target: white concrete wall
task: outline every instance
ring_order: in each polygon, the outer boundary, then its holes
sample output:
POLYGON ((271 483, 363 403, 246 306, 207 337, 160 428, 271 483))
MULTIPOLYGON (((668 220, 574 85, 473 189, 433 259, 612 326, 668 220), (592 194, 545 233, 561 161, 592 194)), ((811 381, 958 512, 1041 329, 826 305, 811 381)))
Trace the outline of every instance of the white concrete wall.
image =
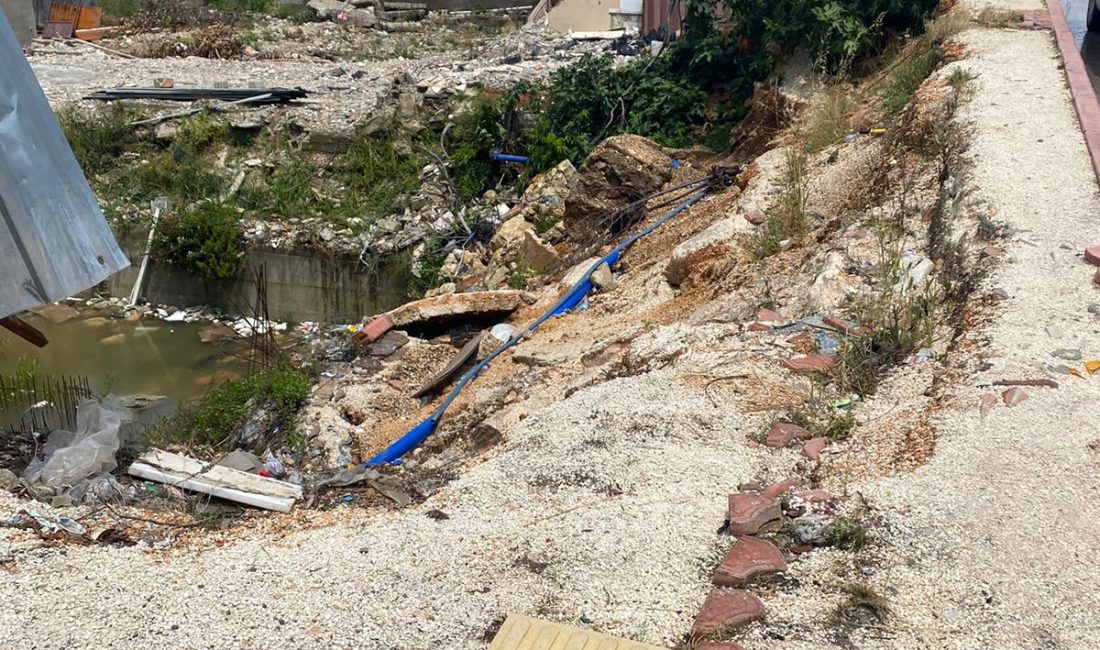
POLYGON ((549 11, 548 17, 549 25, 552 29, 562 32, 575 31, 605 31, 610 29, 611 23, 609 9, 620 9, 620 0, 564 0, 549 11))

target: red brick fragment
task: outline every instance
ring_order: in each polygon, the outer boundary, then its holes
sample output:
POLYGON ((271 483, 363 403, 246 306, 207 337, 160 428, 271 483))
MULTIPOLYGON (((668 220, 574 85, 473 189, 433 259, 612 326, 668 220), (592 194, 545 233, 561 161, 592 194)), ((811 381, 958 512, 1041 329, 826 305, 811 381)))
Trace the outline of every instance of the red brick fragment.
POLYGON ((776 546, 769 541, 754 537, 744 536, 736 541, 721 564, 716 569, 711 581, 718 586, 739 586, 747 584, 760 575, 783 572, 787 566, 782 554, 776 546))
POLYGON ((804 331, 788 338, 787 342, 793 345, 801 345, 810 342, 813 338, 810 333, 804 331))
POLYGON ((823 320, 824 323, 842 333, 848 333, 851 328, 850 324, 842 318, 830 315, 825 317, 823 320))
POLYGON ((772 448, 785 448, 793 441, 797 439, 806 439, 812 436, 810 432, 800 426, 790 423, 778 421, 772 424, 767 437, 765 441, 765 445, 772 448))
POLYGON ((757 533, 764 525, 781 517, 782 513, 780 505, 775 498, 755 494, 735 493, 729 495, 728 513, 729 533, 734 536, 749 535, 757 533))
POLYGON ((793 358, 783 361, 783 366, 795 372, 804 372, 827 373, 836 365, 836 361, 831 357, 824 355, 811 355, 807 356, 793 358))
POLYGON ((752 211, 744 215, 744 218, 751 224, 757 226, 761 225, 766 222, 767 218, 765 214, 759 211, 752 211))
POLYGON ((772 327, 767 324, 758 322, 754 322, 747 327, 747 331, 758 332, 764 332, 771 331, 772 327))
POLYGON ((761 492, 761 495, 770 498, 777 498, 783 494, 802 485, 802 480, 798 477, 791 477, 781 482, 774 484, 761 492))
POLYGON ((385 334, 395 326, 389 314, 383 314, 373 319, 363 326, 361 330, 355 334, 354 339, 362 345, 373 342, 385 334))
POLYGON ((809 440, 805 443, 802 449, 802 454, 811 460, 819 462, 821 453, 828 444, 828 439, 823 437, 817 437, 809 440))
POLYGON ((778 312, 768 309, 762 309, 757 312, 756 321, 762 323, 770 323, 778 320, 782 317, 778 312))
POLYGON ((700 640, 713 634, 729 630, 763 618, 765 612, 763 605, 757 597, 746 591, 735 589, 715 588, 710 592, 692 626, 691 635, 692 640, 700 640))

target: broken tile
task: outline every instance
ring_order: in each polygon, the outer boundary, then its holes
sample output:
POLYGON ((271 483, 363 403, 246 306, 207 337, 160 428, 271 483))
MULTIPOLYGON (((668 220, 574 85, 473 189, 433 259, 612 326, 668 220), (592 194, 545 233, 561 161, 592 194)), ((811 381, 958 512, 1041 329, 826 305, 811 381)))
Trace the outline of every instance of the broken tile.
POLYGON ((1002 396, 1004 403, 1007 407, 1013 407, 1025 401, 1028 397, 1025 391, 1019 387, 1012 387, 1005 391, 1002 396))
POLYGON ((729 533, 734 536, 749 535, 757 533, 762 526, 781 517, 782 513, 779 502, 775 498, 755 494, 735 493, 729 495, 728 510, 729 533))
POLYGON ((810 432, 799 426, 791 423, 776 421, 771 427, 765 441, 765 445, 772 448, 785 448, 793 441, 797 439, 806 439, 812 436, 810 432))
POLYGON ((1100 246, 1094 247, 1086 248, 1084 252, 1084 259, 1089 263, 1100 266, 1100 246))
POLYGON ((783 361, 783 366, 795 372, 804 372, 827 373, 836 365, 836 361, 832 358, 825 355, 811 355, 807 356, 793 358, 783 361))
POLYGON ((766 215, 759 211, 755 211, 744 214, 744 217, 750 224, 758 226, 763 224, 767 219, 766 215))
POLYGON ((782 554, 776 546, 767 540, 749 536, 743 536, 734 543, 726 557, 715 570, 712 581, 716 586, 740 586, 748 583, 758 576, 785 571, 787 566, 782 554))
POLYGON ((801 453, 812 461, 819 461, 821 452, 825 449, 828 444, 828 439, 824 437, 818 437, 807 440, 802 449, 801 453))
POLYGON ((756 321, 762 323, 767 323, 779 320, 781 317, 778 312, 768 309, 762 309, 757 312, 756 321))
POLYGON ((772 485, 762 491, 760 495, 770 498, 777 498, 783 494, 802 485, 802 480, 797 477, 791 477, 783 481, 772 485))
POLYGON ((989 393, 985 393, 980 398, 980 412, 983 417, 987 415, 990 410, 998 404, 1000 400, 995 394, 989 393))
POLYGON ((699 640, 713 634, 733 629, 763 618, 765 612, 763 605, 757 597, 746 591, 737 589, 714 588, 707 597, 692 626, 691 633, 692 639, 699 640))

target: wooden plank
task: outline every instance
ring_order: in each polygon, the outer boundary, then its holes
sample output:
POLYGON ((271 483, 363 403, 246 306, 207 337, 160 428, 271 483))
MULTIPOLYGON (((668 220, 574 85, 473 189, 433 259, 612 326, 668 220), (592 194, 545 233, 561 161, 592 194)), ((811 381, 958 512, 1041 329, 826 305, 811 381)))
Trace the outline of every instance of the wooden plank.
POLYGON ((582 649, 617 650, 664 650, 659 647, 625 639, 614 637, 593 631, 538 619, 512 612, 507 618, 487 650, 578 650, 582 649))
POLYGON ((433 377, 422 387, 411 396, 417 399, 436 390, 447 382, 452 375, 457 371, 471 358, 475 356, 479 349, 480 344, 485 335, 484 330, 472 338, 451 360, 442 371, 433 377))
POLYGON ((284 512, 288 512, 296 500, 302 496, 302 486, 221 466, 157 449, 153 449, 141 456, 128 470, 131 475, 258 507, 284 512))

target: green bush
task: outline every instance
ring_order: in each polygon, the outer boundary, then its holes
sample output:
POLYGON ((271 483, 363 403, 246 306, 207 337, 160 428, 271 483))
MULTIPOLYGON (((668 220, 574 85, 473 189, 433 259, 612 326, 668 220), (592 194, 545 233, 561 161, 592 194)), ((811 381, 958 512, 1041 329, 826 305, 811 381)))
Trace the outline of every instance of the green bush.
POLYGON ((80 167, 88 177, 104 173, 117 167, 120 156, 132 147, 139 139, 130 123, 137 118, 137 114, 117 101, 102 111, 83 111, 73 108, 65 109, 57 114, 57 118, 80 167))
POLYGON ((192 210, 188 210, 162 219, 155 238, 153 251, 156 258, 165 263, 178 265, 206 281, 226 280, 235 277, 244 269, 241 244, 242 232, 237 210, 232 206, 219 203, 207 202, 192 210))
POLYGON ((365 136, 356 141, 335 172, 349 189, 344 201, 349 211, 366 218, 378 218, 394 213, 396 200, 403 194, 415 190, 419 184, 419 174, 424 162, 419 156, 398 152, 394 133, 387 132, 380 134, 365 136))

